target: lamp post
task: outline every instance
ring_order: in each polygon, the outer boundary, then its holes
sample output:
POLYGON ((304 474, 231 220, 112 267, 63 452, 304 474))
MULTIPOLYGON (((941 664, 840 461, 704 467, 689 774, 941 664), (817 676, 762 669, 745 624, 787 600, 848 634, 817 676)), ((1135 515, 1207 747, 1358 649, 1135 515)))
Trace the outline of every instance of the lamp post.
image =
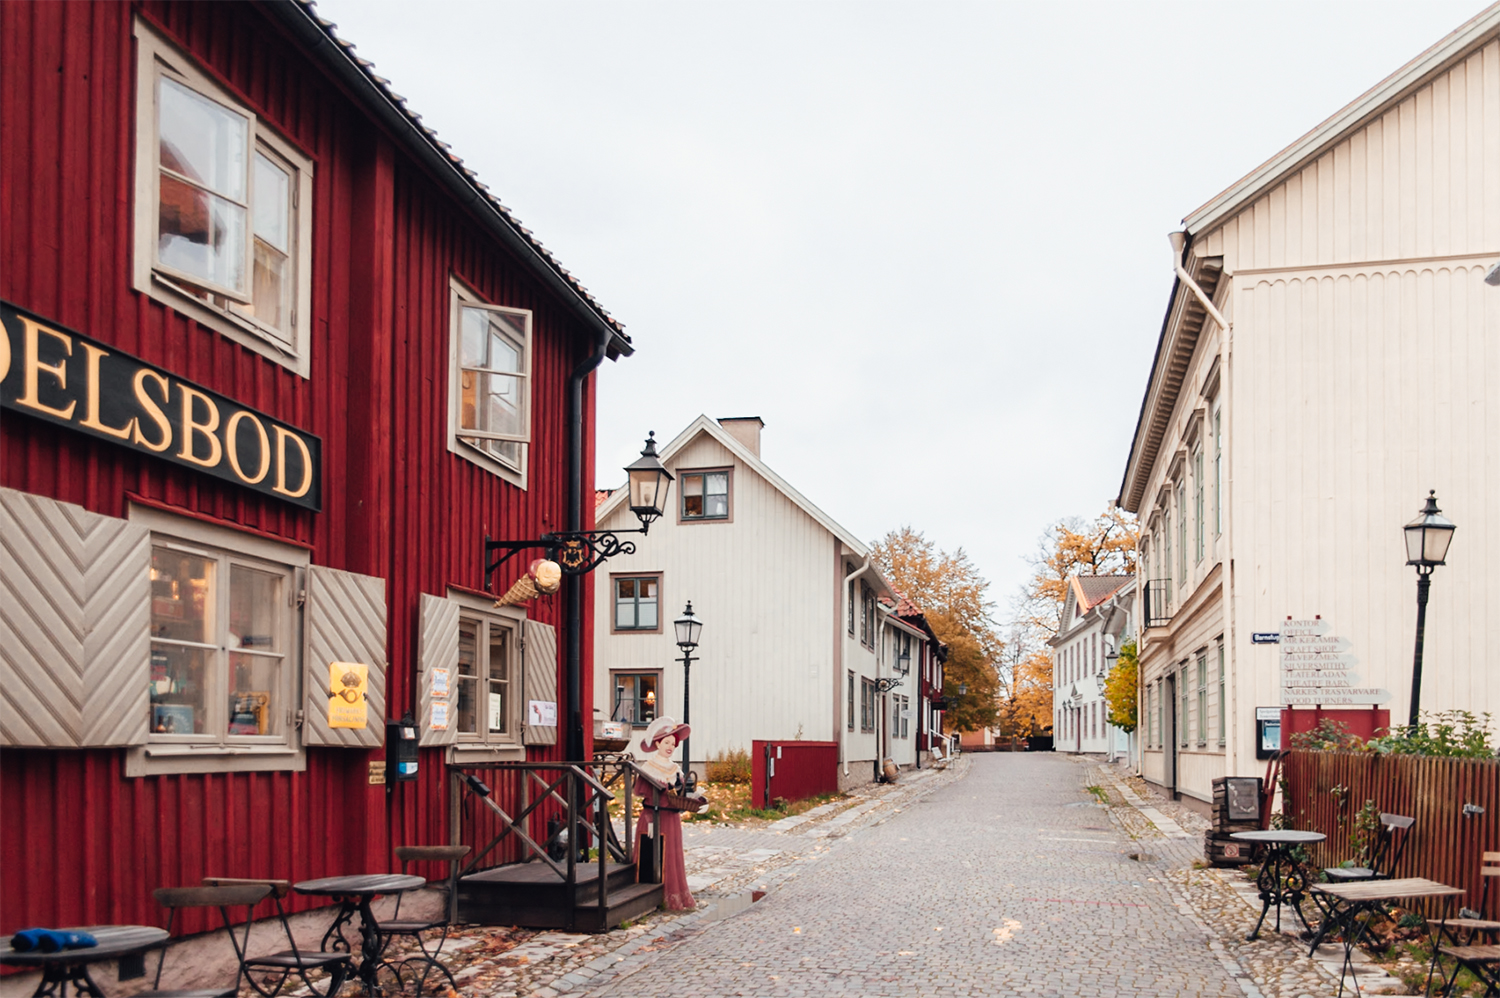
MULTIPOLYGON (((698 645, 702 622, 695 615, 689 600, 683 615, 674 622, 676 634, 676 643, 683 654, 682 661, 684 668, 684 694, 683 723, 690 726, 690 667, 693 660, 691 653, 698 645)), ((696 775, 690 770, 691 759, 689 749, 690 735, 683 740, 685 783, 686 792, 692 793, 697 781, 696 775)))
POLYGON ((1435 567, 1445 564, 1446 554, 1456 525, 1441 515, 1435 499, 1435 489, 1431 491, 1419 516, 1404 527, 1408 557, 1407 564, 1416 567, 1418 573, 1416 634, 1409 718, 1409 726, 1413 728, 1419 723, 1421 675, 1425 629, 1425 617, 1430 587, 1430 576, 1435 567))

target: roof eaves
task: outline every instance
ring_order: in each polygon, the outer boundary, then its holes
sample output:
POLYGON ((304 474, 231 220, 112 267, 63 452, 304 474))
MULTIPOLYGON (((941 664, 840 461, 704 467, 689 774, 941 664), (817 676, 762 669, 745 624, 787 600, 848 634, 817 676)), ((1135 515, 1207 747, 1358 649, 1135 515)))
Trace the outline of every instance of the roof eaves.
POLYGON ((1337 144, 1345 135, 1398 104, 1426 82, 1489 41, 1500 29, 1500 1, 1485 9, 1359 97, 1186 217, 1183 224, 1190 234, 1209 230, 1337 144))
POLYGON ((418 160, 426 164, 465 207, 472 208, 510 250, 529 263, 545 284, 571 306, 576 316, 610 337, 610 356, 631 355, 635 349, 623 326, 495 196, 432 129, 421 123, 421 116, 408 108, 406 99, 392 90, 388 80, 373 72, 373 63, 355 54, 353 44, 337 36, 335 24, 315 13, 313 0, 271 0, 263 6, 339 79, 373 116, 391 131, 418 160))

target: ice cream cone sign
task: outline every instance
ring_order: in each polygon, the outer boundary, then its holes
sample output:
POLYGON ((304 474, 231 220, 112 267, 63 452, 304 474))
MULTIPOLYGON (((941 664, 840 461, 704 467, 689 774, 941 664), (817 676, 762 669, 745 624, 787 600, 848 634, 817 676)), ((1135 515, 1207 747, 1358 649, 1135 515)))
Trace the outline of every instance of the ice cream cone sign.
POLYGON ((516 581, 504 595, 496 601, 495 606, 499 607, 518 604, 542 595, 550 595, 556 593, 560 587, 562 572, 560 566, 555 562, 544 559, 536 559, 530 565, 526 574, 516 581))

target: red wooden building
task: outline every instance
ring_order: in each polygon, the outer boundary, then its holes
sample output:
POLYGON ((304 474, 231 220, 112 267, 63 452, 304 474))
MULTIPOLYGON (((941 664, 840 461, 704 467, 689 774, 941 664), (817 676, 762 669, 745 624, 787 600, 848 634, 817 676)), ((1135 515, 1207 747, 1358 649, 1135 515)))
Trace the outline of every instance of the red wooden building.
POLYGON ((391 870, 393 845, 451 840, 448 761, 559 759, 590 695, 586 579, 567 579, 561 594, 498 611, 484 592, 482 539, 593 527, 594 369, 632 351, 624 331, 308 6, 288 0, 207 3, 82 1, 0 4, 0 290, 5 334, 0 349, 0 827, 0 934, 27 925, 160 922, 150 891, 212 875, 297 878, 391 870), (387 721, 411 713, 423 736, 417 780, 379 784, 387 721), (555 704, 555 724, 527 724, 526 700, 555 704))

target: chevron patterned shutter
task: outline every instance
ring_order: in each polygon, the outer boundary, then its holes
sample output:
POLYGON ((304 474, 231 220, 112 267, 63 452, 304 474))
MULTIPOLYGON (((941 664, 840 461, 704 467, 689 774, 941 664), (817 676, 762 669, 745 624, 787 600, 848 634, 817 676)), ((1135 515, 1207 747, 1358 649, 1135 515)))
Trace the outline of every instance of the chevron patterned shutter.
POLYGON ((456 713, 459 645, 459 605, 449 600, 424 594, 420 601, 420 622, 418 656, 419 710, 417 718, 420 733, 419 744, 424 747, 444 746, 456 743, 458 734, 456 713), (445 731, 432 728, 432 710, 434 702, 447 705, 447 725, 445 731), (447 696, 433 696, 433 669, 447 669, 447 696))
POLYGON ((376 749, 384 744, 386 712, 387 632, 385 580, 321 566, 313 566, 308 569, 304 618, 304 711, 303 740, 305 745, 376 749), (329 667, 332 662, 362 663, 368 666, 367 724, 364 729, 332 728, 328 725, 329 667))
MULTIPOLYGON (((534 700, 552 702, 557 706, 557 715, 561 718, 562 706, 559 702, 557 636, 556 629, 550 625, 527 619, 524 624, 523 666, 525 701, 521 707, 529 715, 529 702, 534 700)), ((523 742, 527 745, 552 745, 558 742, 558 727, 525 724, 523 728, 523 742)))
POLYGON ((89 512, 80 507, 0 487, 0 745, 71 748, 138 745, 146 742, 149 707, 150 535, 145 526, 89 512))

